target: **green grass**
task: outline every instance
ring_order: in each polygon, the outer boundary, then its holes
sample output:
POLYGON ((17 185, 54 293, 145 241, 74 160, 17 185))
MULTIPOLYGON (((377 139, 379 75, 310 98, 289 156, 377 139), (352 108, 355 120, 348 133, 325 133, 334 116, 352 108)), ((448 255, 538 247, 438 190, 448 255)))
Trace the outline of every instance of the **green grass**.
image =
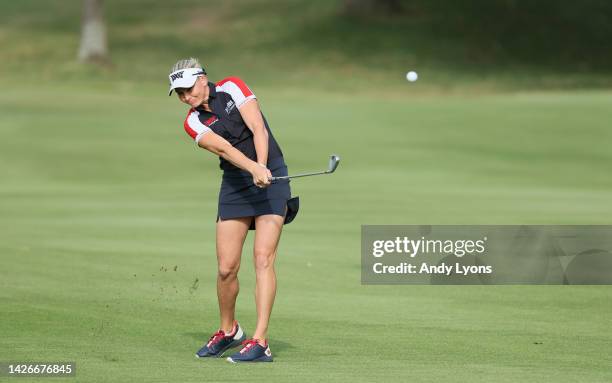
MULTIPOLYGON (((607 224, 612 213, 609 140, 611 92, 534 93, 461 97, 450 96, 386 97, 376 101, 337 94, 322 98, 313 93, 276 93, 274 88, 254 86, 293 171, 324 167, 328 153, 338 152, 344 160, 335 176, 294 181, 293 192, 301 196, 302 209, 298 218, 284 232, 278 259, 279 289, 270 331, 270 341, 277 360, 273 365, 233 366, 221 360, 194 360, 193 353, 217 326, 215 282, 214 223, 219 176, 216 158, 195 148, 180 127, 184 109, 149 85, 135 90, 109 86, 82 93, 82 88, 50 84, 37 87, 33 103, 30 89, 19 89, 0 95, 0 224, 2 228, 0 295, 2 307, 0 360, 76 360, 79 381, 231 381, 252 378, 273 381, 474 381, 479 382, 610 381, 612 374, 603 356, 611 340, 606 318, 610 317, 610 287, 524 286, 360 286, 360 224, 490 223, 607 224)), ((237 315, 248 331, 254 329, 252 239, 247 238, 237 315)))
MULTIPOLYGON (((361 286, 360 281, 360 224, 609 224, 612 213, 610 77, 604 50, 583 65, 572 55, 597 48, 600 39, 564 52, 563 60, 553 66, 544 51, 529 61, 531 46, 520 52, 514 42, 489 52, 496 41, 508 42, 514 28, 488 22, 490 35, 476 37, 478 29, 459 17, 447 25, 437 11, 445 2, 415 2, 409 19, 342 18, 334 1, 226 1, 222 5, 190 0, 171 5, 153 0, 107 1, 113 68, 84 67, 76 63, 79 9, 72 2, 23 0, 0 5, 0 77, 4 90, 0 95, 0 361, 26 360, 77 361, 77 378, 65 381, 104 382, 298 381, 407 382, 610 382, 612 374, 605 356, 612 338, 609 328, 611 290, 609 286, 361 286), (181 128, 185 109, 166 95, 166 70, 180 56, 199 55, 215 80, 227 75, 241 75, 255 91, 292 172, 326 167, 328 154, 340 153, 343 162, 335 175, 293 181, 293 193, 301 197, 301 214, 283 233, 277 264, 279 289, 270 327, 270 342, 277 361, 268 365, 233 366, 221 360, 194 360, 193 354, 218 326, 215 280, 214 223, 220 174, 215 157, 195 148, 181 128), (411 86, 402 78, 408 68, 417 68, 422 78, 411 86)), ((254 330, 252 239, 249 235, 244 253, 237 317, 248 332, 254 330)), ((452 11, 494 21, 502 3, 474 13, 457 6, 452 11)), ((548 28, 533 25, 536 42, 550 37, 548 28)), ((562 7, 550 17, 577 19, 562 7)), ((589 25, 598 26, 608 13, 602 12, 589 25)))

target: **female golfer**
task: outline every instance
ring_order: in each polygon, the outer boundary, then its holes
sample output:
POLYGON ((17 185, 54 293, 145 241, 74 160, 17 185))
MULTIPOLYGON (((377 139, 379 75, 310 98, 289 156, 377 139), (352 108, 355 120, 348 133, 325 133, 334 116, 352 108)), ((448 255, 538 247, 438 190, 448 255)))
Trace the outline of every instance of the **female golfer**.
POLYGON ((170 75, 170 95, 174 90, 180 101, 190 106, 183 128, 195 141, 197 145, 219 156, 223 174, 219 197, 216 231, 216 245, 218 266, 217 283, 217 293, 220 315, 220 328, 196 354, 197 357, 221 357, 228 349, 242 344, 242 348, 226 359, 232 362, 269 362, 273 360, 271 351, 266 338, 269 320, 276 293, 276 279, 274 265, 279 240, 284 223, 288 223, 297 215, 298 203, 297 198, 292 199, 288 180, 271 183, 271 176, 284 176, 288 174, 281 150, 260 110, 256 97, 243 81, 236 77, 229 77, 214 84, 208 81, 207 73, 196 59, 192 58, 178 61, 172 68, 170 75), (257 311, 257 325, 252 337, 247 340, 244 331, 235 319, 235 304, 239 289, 238 274, 244 240, 249 229, 255 229, 254 250, 254 259, 256 278, 255 298, 257 311))

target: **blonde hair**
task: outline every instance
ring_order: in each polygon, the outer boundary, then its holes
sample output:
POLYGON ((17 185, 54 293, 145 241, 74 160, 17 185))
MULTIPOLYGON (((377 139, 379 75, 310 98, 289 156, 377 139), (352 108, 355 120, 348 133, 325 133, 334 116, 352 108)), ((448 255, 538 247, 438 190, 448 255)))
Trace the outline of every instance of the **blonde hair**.
POLYGON ((202 67, 199 61, 195 58, 191 57, 192 58, 178 60, 173 66, 170 71, 170 73, 183 69, 192 68, 200 68, 202 67))

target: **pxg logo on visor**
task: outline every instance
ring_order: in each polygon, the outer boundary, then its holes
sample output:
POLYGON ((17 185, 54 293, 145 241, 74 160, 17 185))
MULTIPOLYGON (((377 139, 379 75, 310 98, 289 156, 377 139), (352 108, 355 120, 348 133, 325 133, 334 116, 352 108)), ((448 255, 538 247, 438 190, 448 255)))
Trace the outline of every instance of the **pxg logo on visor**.
POLYGON ((185 71, 182 71, 174 73, 170 76, 171 78, 171 82, 177 79, 182 78, 183 78, 183 72, 185 71))
POLYGON ((195 83, 199 75, 207 74, 203 68, 186 68, 188 69, 183 69, 173 72, 169 76, 170 84, 169 95, 171 95, 173 90, 177 88, 191 88, 195 83))

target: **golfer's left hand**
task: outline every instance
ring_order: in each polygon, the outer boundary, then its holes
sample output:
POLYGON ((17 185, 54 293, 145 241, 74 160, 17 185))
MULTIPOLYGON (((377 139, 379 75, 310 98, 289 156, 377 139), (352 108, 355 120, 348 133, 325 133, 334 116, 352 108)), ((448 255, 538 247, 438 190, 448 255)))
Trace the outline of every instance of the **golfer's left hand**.
POLYGON ((258 164, 259 165, 253 168, 252 174, 254 183, 257 187, 264 188, 270 185, 272 175, 269 169, 267 169, 264 165, 258 164))

